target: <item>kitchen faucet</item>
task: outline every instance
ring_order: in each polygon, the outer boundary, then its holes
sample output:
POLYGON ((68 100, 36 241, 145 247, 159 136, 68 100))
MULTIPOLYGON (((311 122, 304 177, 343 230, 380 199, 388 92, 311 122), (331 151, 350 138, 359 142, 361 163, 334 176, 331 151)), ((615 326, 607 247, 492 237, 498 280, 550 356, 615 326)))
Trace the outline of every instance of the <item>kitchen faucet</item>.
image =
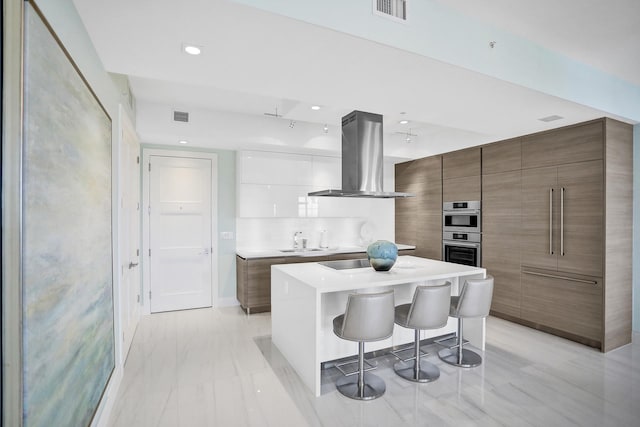
POLYGON ((300 231, 296 231, 295 233, 294 231, 293 244, 293 248, 296 249, 300 249, 302 246, 302 232, 300 231))

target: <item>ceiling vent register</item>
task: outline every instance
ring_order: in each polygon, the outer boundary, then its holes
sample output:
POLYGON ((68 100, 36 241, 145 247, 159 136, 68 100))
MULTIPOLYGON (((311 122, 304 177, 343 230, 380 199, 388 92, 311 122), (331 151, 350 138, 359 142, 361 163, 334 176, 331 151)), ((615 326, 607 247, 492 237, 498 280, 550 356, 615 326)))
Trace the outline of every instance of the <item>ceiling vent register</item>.
POLYGON ((185 122, 185 123, 189 122, 189 113, 187 112, 178 111, 174 111, 173 118, 174 116, 174 121, 181 122, 185 122))
POLYGON ((373 0, 376 13, 377 14, 390 17, 404 21, 407 19, 406 10, 406 0, 373 0))

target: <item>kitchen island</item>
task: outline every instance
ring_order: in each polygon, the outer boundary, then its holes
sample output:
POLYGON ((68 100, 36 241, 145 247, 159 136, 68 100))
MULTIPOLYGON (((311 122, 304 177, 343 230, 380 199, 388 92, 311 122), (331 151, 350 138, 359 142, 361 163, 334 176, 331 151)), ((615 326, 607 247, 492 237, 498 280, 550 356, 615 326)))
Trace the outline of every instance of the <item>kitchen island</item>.
MULTIPOLYGON (((314 262, 271 266, 271 279, 272 341, 296 371, 302 380, 316 396, 320 396, 320 379, 321 363, 357 354, 357 343, 339 339, 333 332, 332 319, 344 312, 349 293, 378 292, 394 288, 396 305, 411 302, 415 288, 419 285, 438 285, 450 280, 452 287, 452 295, 457 295, 459 288, 466 278, 485 278, 486 269, 410 256, 400 256, 392 269, 387 272, 377 272, 370 267, 339 270, 314 262)), ((414 331, 396 326, 393 336, 386 340, 366 344, 366 352, 413 342, 414 331)), ((464 323, 464 335, 475 347, 484 350, 485 334, 485 319, 469 319, 464 323)), ((457 319, 450 318, 447 326, 441 329, 422 332, 422 339, 446 335, 456 331, 457 319)))

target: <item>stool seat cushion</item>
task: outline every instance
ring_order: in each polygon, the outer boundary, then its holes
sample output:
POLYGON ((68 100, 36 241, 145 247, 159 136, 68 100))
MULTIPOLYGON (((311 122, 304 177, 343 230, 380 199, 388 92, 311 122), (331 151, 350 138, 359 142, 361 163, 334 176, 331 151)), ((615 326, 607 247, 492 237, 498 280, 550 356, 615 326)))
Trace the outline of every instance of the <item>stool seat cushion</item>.
POLYGON ((394 318, 395 323, 401 326, 406 328, 408 327, 409 313, 411 308, 411 304, 410 303, 406 304, 403 304, 395 307, 395 320, 394 318))
POLYGON ((486 279, 467 279, 463 285, 459 297, 452 297, 451 301, 450 316, 458 318, 472 318, 485 317, 489 315, 493 292, 494 280, 492 276, 487 275, 486 279))
POLYGON ((395 309, 395 323, 403 327, 419 330, 436 329, 443 327, 447 324, 450 310, 451 288, 451 282, 445 282, 444 284, 435 286, 434 285, 420 286, 416 287, 414 294, 412 303, 399 305, 395 309))
POLYGON ((333 319, 333 330, 336 335, 341 338, 342 338, 341 334, 342 334, 343 325, 344 321, 344 314, 338 316, 333 319))
POLYGON ((333 329, 335 334, 339 337, 346 340, 362 342, 383 340, 392 336, 394 325, 394 295, 393 290, 376 293, 350 294, 348 298, 346 310, 344 314, 338 316, 333 319, 333 329))

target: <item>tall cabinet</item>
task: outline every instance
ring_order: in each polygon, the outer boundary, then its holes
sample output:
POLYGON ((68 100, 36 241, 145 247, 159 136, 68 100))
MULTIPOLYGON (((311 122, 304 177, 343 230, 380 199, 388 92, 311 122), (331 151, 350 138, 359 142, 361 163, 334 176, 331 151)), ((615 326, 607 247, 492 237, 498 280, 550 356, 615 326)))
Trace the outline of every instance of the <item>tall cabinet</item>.
POLYGON ((395 191, 414 193, 415 197, 395 199, 395 241, 401 243, 416 246, 415 252, 416 256, 440 260, 442 256, 442 161, 441 156, 435 156, 397 164, 395 168, 395 191))
POLYGON ((494 278, 494 291, 491 310, 510 316, 519 318, 521 313, 521 281, 520 276, 522 233, 521 205, 522 201, 521 143, 519 138, 491 144, 482 148, 482 264, 494 278))
MULTIPOLYGON (((396 169, 396 190, 415 192, 421 197, 396 202, 396 241, 420 246, 427 236, 420 231, 427 203, 421 191, 424 173, 418 165, 442 163, 441 199, 437 198, 435 188, 430 188, 429 215, 440 217, 441 201, 482 200, 482 265, 495 279, 491 311, 494 315, 608 351, 630 342, 632 313, 632 156, 632 126, 612 119, 603 118, 587 122, 401 164, 396 169)), ((441 259, 439 238, 433 251, 424 251, 417 256, 441 259)), ((433 222, 431 235, 439 234, 441 224, 433 222)))

